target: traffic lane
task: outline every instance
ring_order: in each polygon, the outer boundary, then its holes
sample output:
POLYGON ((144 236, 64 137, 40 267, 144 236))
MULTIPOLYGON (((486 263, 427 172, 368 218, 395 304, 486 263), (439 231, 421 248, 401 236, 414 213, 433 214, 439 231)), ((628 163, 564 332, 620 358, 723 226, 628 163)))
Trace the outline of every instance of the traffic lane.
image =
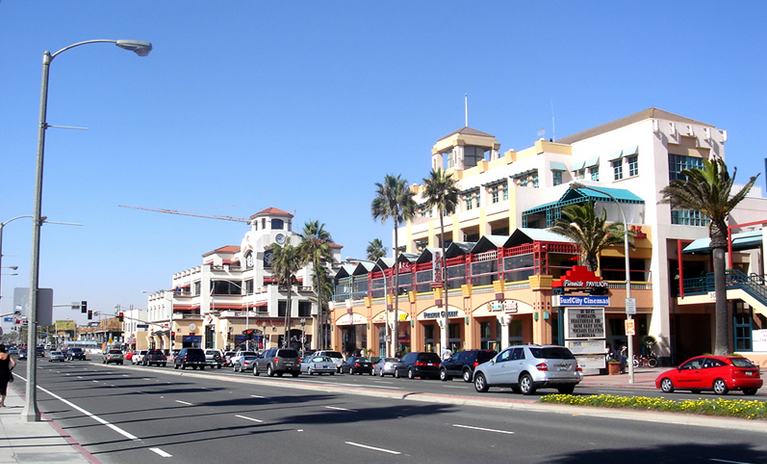
MULTIPOLYGON (((426 462, 433 458, 432 447, 440 447, 439 460, 446 463, 455 458, 468 459, 474 452, 487 454, 486 446, 499 451, 499 458, 503 460, 511 450, 505 448, 506 441, 497 442, 499 434, 522 436, 530 453, 525 454, 526 462, 535 462, 543 456, 549 459, 571 456, 585 450, 592 450, 608 436, 611 449, 627 449, 645 455, 659 444, 673 456, 688 453, 689 447, 683 443, 705 439, 710 445, 713 458, 729 455, 729 446, 734 442, 750 439, 737 434, 724 435, 706 428, 702 432, 686 433, 685 427, 640 424, 640 432, 624 421, 589 418, 566 418, 530 413, 491 412, 481 409, 446 407, 442 405, 428 405, 414 408, 406 402, 353 397, 346 397, 342 403, 321 406, 331 411, 292 411, 296 414, 285 417, 279 412, 265 410, 258 416, 241 414, 243 420, 255 419, 269 423, 282 423, 306 432, 318 425, 330 435, 320 438, 303 434, 300 442, 320 446, 337 442, 339 435, 349 438, 343 443, 356 449, 350 453, 387 453, 378 449, 399 452, 426 462), (439 437, 448 436, 455 438, 457 432, 461 435, 480 434, 474 441, 481 447, 475 450, 468 450, 464 441, 446 442, 439 437), (439 417, 456 409, 464 409, 470 411, 445 430, 447 422, 439 417), (560 444, 556 454, 551 453, 551 441, 555 436, 560 444), (424 436, 424 430, 440 429, 437 437, 424 436), (542 437, 550 437, 537 446, 527 446, 542 437), (536 421, 542 421, 542 431, 529 425, 536 421), (588 423, 588 433, 581 435, 576 434, 584 428, 584 423, 588 423), (377 425, 371 429, 358 425, 373 422, 377 425), (520 426, 522 431, 507 429, 520 426), (386 445, 399 444, 399 449, 386 445), (418 454, 425 448, 427 454, 418 454), (424 447, 424 442, 433 445, 424 447), (550 416, 547 420, 540 416, 550 416), (497 419, 488 421, 491 416, 497 419), (357 447, 363 445, 370 448, 357 447)), ((246 393, 257 387, 261 393, 269 392, 270 386, 238 384, 232 387, 246 393)), ((518 456, 519 441, 511 441, 518 456)), ((761 436, 749 440, 758 442, 761 436)))

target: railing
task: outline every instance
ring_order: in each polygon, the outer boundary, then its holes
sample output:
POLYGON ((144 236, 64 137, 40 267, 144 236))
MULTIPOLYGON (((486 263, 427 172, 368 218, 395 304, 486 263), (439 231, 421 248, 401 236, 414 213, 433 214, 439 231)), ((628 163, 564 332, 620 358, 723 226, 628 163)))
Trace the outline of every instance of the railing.
MULTIPOLYGON (((756 299, 763 304, 767 306, 767 288, 765 285, 765 275, 752 274, 748 275, 738 270, 731 269, 726 271, 725 276, 726 289, 741 289, 756 299)), ((706 294, 715 290, 714 274, 710 272, 704 276, 693 278, 688 278, 683 280, 684 296, 706 294)))

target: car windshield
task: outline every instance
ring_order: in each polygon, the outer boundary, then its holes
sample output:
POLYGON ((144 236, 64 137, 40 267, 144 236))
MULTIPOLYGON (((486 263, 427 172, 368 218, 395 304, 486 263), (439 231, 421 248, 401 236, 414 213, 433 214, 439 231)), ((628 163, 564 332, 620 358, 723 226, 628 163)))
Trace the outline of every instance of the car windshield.
POLYGON ((319 356, 312 358, 311 362, 328 362, 332 360, 329 357, 325 356, 319 356))
POLYGON ((400 360, 396 358, 386 358, 382 361, 387 362, 397 362, 400 360))
POLYGON ((491 359, 498 353, 494 351, 479 351, 477 354, 477 360, 479 363, 483 363, 490 360, 491 359))
POLYGON ((335 358, 339 359, 343 358, 343 357, 340 352, 330 351, 329 352, 325 352, 324 355, 329 357, 331 358, 335 358))
POLYGON ((246 351, 241 353, 242 356, 256 356, 257 354, 255 352, 251 351, 246 351))
POLYGON ((368 358, 360 357, 359 358, 355 358, 355 361, 358 362, 369 362, 368 358))
POLYGON ((439 356, 435 353, 422 353, 418 355, 417 360, 418 361, 431 362, 435 362, 439 363, 441 361, 440 360, 439 356))
POLYGON ((755 365, 749 360, 745 358, 739 357, 731 357, 730 360, 734 366, 739 367, 748 368, 755 367, 755 365))
POLYGON ((574 359, 574 357, 570 350, 564 347, 529 347, 530 351, 534 358, 541 359, 574 359))
POLYGON ((278 357, 282 357, 293 358, 298 357, 298 353, 296 350, 290 349, 281 349, 277 354, 278 357))
POLYGON ((121 354, 123 353, 119 350, 111 350, 110 349, 109 354, 121 354))
POLYGON ((247 360, 253 360, 257 358, 255 355, 246 355, 242 357, 244 358, 242 359, 247 360))
POLYGON ((53 351, 55 352, 51 352, 51 355, 61 355, 62 353, 58 351, 53 351))

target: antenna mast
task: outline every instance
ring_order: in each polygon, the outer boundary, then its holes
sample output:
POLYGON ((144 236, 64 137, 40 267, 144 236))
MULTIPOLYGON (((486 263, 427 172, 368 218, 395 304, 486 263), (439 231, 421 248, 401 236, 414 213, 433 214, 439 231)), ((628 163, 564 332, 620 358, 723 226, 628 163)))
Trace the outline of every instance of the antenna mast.
POLYGON ((468 127, 468 94, 465 94, 464 99, 464 104, 465 122, 465 127, 468 127))

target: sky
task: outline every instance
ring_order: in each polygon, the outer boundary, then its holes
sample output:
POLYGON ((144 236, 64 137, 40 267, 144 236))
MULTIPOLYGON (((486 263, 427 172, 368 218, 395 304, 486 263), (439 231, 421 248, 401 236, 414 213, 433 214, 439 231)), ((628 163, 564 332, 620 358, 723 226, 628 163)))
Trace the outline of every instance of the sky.
MULTIPOLYGON (((729 166, 738 166, 740 180, 764 170, 767 91, 764 85, 767 31, 763 26, 767 3, 694 1, 481 1, 360 2, 324 1, 60 1, 0 0, 0 221, 32 214, 42 54, 82 40, 99 38, 148 40, 155 48, 144 58, 107 44, 82 46, 58 56, 51 64, 48 123, 85 127, 89 130, 48 129, 46 146, 43 213, 49 220, 83 225, 45 225, 42 232, 40 286, 54 288, 54 305, 87 300, 91 309, 112 314, 116 305, 146 307, 146 292, 170 287, 172 273, 201 264, 201 255, 220 246, 239 243, 248 225, 118 208, 120 204, 245 217, 271 205, 295 213, 295 230, 308 220, 320 220, 343 247, 343 256, 363 256, 368 241, 381 237, 391 250, 391 224, 374 221, 369 211, 376 183, 387 174, 400 174, 413 184, 428 175, 432 144, 464 123, 464 94, 469 96, 469 126, 494 134, 505 149, 526 149, 545 129, 545 137, 562 137, 654 106, 729 130, 726 154, 729 166)), ((29 286, 32 221, 22 218, 5 226, 2 266, 19 266, 18 271, 2 269, 0 312, 11 311, 13 288, 29 286)), ((76 311, 58 307, 53 317, 82 319, 76 311)))

